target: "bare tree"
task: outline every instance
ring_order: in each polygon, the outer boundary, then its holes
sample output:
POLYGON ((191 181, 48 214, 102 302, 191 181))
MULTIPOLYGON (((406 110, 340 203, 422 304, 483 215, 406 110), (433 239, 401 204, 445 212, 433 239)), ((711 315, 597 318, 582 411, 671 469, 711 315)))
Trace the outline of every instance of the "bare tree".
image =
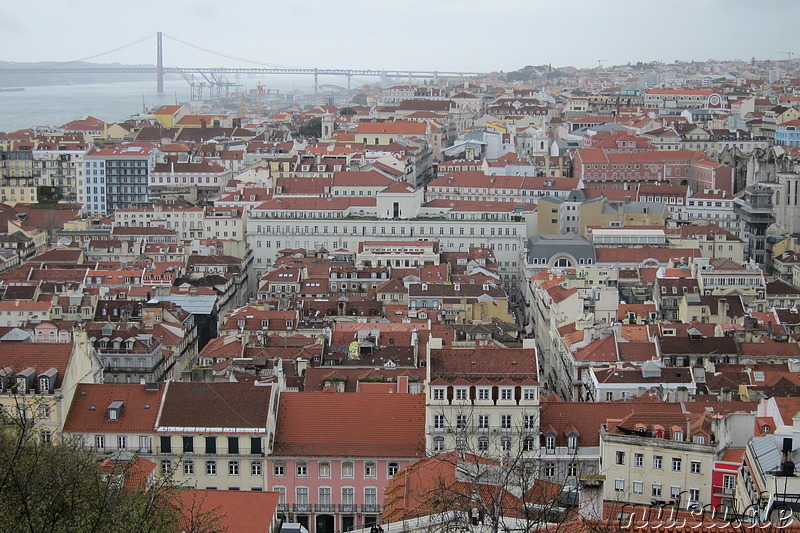
POLYGON ((175 497, 177 488, 170 475, 159 477, 150 482, 146 472, 138 471, 136 455, 114 462, 110 468, 101 469, 93 451, 84 448, 80 441, 63 436, 56 442, 51 442, 48 434, 42 432, 38 413, 47 400, 37 396, 15 394, 12 387, 12 404, 0 412, 0 531, 51 532, 124 532, 173 533, 182 529, 196 533, 223 533, 215 509, 186 508, 182 500, 175 497), (192 530, 182 528, 181 523, 189 515, 192 530))

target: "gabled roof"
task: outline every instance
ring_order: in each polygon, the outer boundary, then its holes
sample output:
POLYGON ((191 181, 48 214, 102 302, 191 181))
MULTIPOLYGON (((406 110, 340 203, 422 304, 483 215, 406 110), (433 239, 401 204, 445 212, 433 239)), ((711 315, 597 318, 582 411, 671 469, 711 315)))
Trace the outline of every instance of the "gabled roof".
POLYGON ((273 456, 376 457, 412 458, 425 456, 425 395, 413 394, 389 394, 385 393, 359 394, 314 392, 310 393, 282 393, 279 410, 273 456))

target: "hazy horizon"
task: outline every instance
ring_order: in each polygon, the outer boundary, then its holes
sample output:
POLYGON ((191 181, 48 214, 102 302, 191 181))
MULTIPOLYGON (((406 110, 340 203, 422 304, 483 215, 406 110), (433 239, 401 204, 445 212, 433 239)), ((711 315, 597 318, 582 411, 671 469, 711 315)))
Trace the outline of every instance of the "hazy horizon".
POLYGON ((624 2, 617 0, 577 0, 567 3, 554 0, 508 0, 491 3, 474 0, 440 0, 434 3, 417 0, 371 2, 356 0, 265 3, 252 0, 232 0, 223 5, 201 0, 166 2, 146 0, 123 6, 102 6, 87 0, 43 0, 35 6, 43 16, 31 17, 29 4, 8 2, 0 6, 0 61, 33 62, 90 59, 94 62, 155 63, 155 32, 164 31, 164 64, 182 66, 243 66, 247 63, 234 58, 250 59, 250 65, 338 68, 446 70, 492 72, 517 70, 527 65, 587 68, 597 66, 599 59, 606 66, 634 63, 720 60, 784 60, 793 49, 787 37, 794 34, 792 23, 800 13, 800 3, 792 0, 688 0, 624 2), (95 58, 91 57, 138 41, 137 45, 95 58), (225 57, 189 47, 180 40, 217 52, 225 57), (64 32, 70 27, 81 32, 64 32))

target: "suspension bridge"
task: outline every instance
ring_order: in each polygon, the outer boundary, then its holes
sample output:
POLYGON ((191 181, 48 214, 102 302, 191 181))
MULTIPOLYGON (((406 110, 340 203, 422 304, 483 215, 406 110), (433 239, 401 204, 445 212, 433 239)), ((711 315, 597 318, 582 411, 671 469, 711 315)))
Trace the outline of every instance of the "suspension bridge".
POLYGON ((319 76, 334 76, 346 78, 349 91, 353 77, 380 78, 383 84, 390 78, 406 79, 410 82, 415 79, 430 79, 436 84, 441 79, 457 78, 462 79, 485 76, 487 73, 471 72, 414 70, 327 68, 312 68, 272 64, 236 57, 193 44, 161 32, 157 32, 122 46, 84 58, 68 62, 50 63, 39 66, 0 68, 0 80, 4 75, 37 74, 128 74, 155 75, 157 94, 164 94, 164 75, 173 74, 179 75, 191 86, 191 100, 203 100, 207 89, 209 98, 226 97, 232 88, 240 86, 236 80, 241 76, 249 77, 279 75, 312 75, 315 95, 319 92, 319 76), (246 64, 248 66, 194 67, 166 66, 164 60, 164 37, 173 42, 222 58, 246 64), (156 39, 155 65, 139 64, 88 64, 87 62, 111 55, 151 40, 156 39))

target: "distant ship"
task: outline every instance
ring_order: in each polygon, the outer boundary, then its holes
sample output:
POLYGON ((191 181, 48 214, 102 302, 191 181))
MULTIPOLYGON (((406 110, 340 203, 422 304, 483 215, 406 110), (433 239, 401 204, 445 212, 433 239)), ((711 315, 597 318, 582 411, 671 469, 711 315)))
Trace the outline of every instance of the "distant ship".
POLYGON ((26 89, 23 87, 12 87, 6 88, 0 87, 0 92, 18 92, 23 91, 26 89))

